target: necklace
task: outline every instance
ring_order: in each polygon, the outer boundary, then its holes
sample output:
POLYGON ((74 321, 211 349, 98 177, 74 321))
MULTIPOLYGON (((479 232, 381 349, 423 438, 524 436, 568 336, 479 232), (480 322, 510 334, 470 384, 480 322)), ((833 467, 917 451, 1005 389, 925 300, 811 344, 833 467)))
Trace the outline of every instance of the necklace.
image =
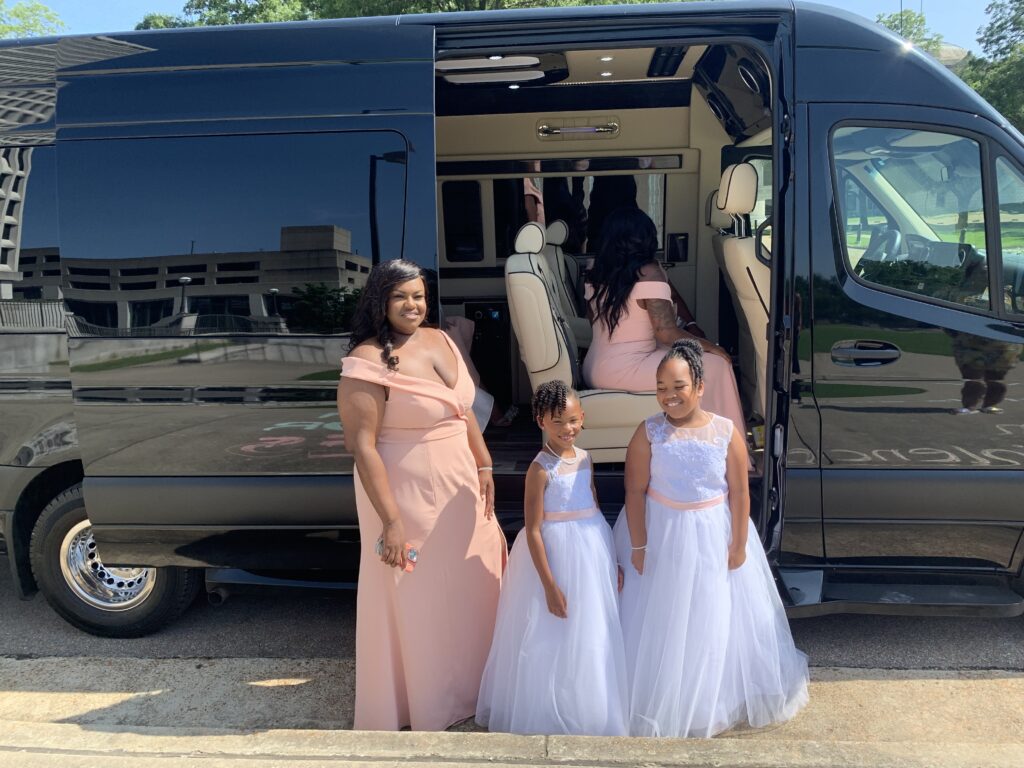
POLYGON ((570 465, 577 463, 579 461, 579 457, 576 453, 575 447, 573 447, 574 458, 570 460, 563 457, 551 448, 546 440, 544 447, 546 450, 558 459, 563 462, 570 465))

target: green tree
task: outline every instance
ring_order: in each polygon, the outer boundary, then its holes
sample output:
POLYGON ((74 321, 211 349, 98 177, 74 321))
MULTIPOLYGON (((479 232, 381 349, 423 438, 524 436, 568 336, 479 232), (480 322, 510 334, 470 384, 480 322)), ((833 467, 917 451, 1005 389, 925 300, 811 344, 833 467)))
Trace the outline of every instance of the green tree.
POLYGON ((989 22, 978 30, 978 41, 987 57, 970 56, 957 70, 957 74, 1020 130, 1024 131, 1024 89, 1020 88, 1024 80, 1024 0, 997 0, 988 4, 986 11, 989 16, 989 22))
POLYGON ((0 0, 0 38, 16 38, 49 35, 59 33, 65 26, 57 14, 37 0, 23 0, 11 6, 7 6, 6 0, 0 0))
POLYGON ((346 330, 350 327, 351 321, 361 290, 347 287, 334 287, 322 283, 307 283, 304 287, 294 289, 292 293, 293 302, 289 311, 285 313, 288 325, 293 332, 308 332, 322 334, 338 333, 346 330))
POLYGON ((186 0, 181 17, 150 13, 136 28, 143 29, 183 26, 256 23, 324 18, 336 18, 442 12, 489 10, 513 8, 529 8, 547 6, 569 6, 647 3, 659 0, 186 0))
POLYGON ((924 14, 906 8, 901 13, 879 14, 876 18, 876 22, 886 27, 921 49, 933 55, 939 52, 943 39, 941 34, 933 33, 928 28, 924 14))
POLYGON ((1024 41, 1024 0, 995 0, 986 6, 986 13, 990 21, 978 30, 978 41, 987 56, 995 60, 1006 58, 1015 52, 1024 41))
POLYGON ((161 29, 176 28, 194 26, 194 23, 183 17, 164 14, 151 13, 146 15, 141 22, 136 25, 135 30, 161 29))

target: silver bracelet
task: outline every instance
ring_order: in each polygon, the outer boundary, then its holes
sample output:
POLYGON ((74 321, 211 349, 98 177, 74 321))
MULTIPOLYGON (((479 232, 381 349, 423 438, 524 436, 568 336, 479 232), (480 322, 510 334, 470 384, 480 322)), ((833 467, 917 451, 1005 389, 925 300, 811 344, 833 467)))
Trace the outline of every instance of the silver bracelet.
POLYGON ((683 329, 685 329, 691 326, 691 325, 695 326, 699 324, 694 319, 683 324, 683 329))
POLYGON ((631 546, 631 549, 635 551, 643 550, 647 550, 647 545, 644 545, 639 547, 633 546, 631 546))
POLYGON ((493 471, 493 467, 491 466, 486 466, 482 467, 478 467, 477 470, 478 472, 487 471, 493 471))

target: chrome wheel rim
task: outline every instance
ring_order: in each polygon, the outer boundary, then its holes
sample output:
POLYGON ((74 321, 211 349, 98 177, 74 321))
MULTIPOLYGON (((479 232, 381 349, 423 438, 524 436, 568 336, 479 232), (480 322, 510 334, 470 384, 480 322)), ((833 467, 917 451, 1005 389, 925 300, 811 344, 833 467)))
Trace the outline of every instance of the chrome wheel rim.
POLYGON ((104 611, 119 612, 132 609, 147 599, 155 584, 156 570, 151 568, 116 568, 105 566, 100 559, 89 522, 85 520, 77 524, 68 531, 61 546, 60 557, 60 567, 66 582, 76 596, 89 605, 104 611))

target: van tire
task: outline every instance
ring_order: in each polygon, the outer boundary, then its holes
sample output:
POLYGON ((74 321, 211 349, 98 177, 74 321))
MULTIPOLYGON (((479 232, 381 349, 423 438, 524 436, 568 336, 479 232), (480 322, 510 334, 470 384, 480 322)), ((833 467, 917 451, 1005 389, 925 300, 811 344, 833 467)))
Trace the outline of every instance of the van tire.
POLYGON ((33 575, 45 599, 58 614, 75 627, 91 634, 103 637, 129 638, 147 635, 182 614, 194 600, 200 588, 200 573, 194 569, 169 567, 159 568, 107 568, 98 558, 86 512, 81 484, 76 484, 49 502, 34 525, 30 543, 30 559, 33 575))

